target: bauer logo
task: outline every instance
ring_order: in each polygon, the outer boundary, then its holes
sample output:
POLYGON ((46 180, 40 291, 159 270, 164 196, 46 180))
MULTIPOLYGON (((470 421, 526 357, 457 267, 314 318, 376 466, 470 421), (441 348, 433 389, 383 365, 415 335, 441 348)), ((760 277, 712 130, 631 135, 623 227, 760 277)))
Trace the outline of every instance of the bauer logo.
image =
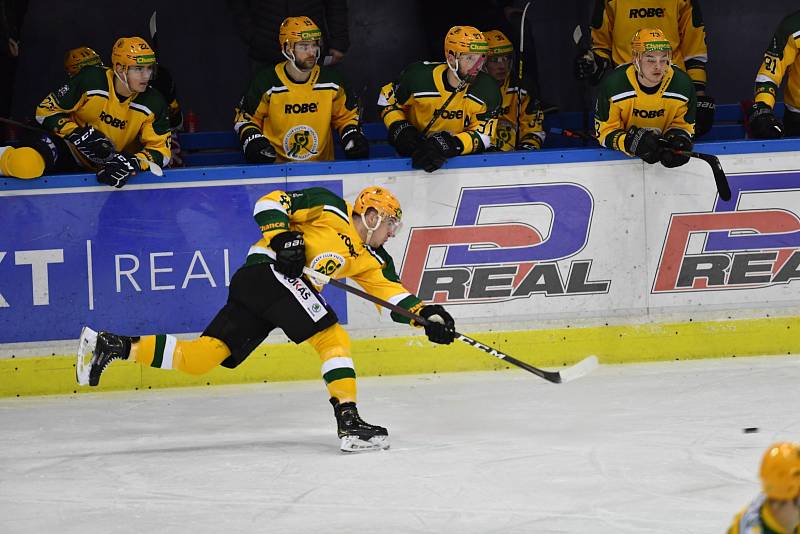
POLYGON ((800 191, 800 172, 729 176, 733 199, 726 203, 718 199, 713 212, 672 214, 663 244, 652 292, 657 293, 737 289, 756 289, 789 283, 800 278, 800 214, 795 197, 800 191), (796 202, 786 202, 787 197, 796 202))
POLYGON ((557 296, 608 293, 610 280, 590 280, 591 259, 575 258, 587 245, 593 210, 593 198, 583 186, 570 183, 527 185, 462 189, 455 212, 453 224, 449 226, 411 228, 401 276, 404 285, 423 300, 441 303, 465 303, 503 301, 530 297, 534 295, 557 296))

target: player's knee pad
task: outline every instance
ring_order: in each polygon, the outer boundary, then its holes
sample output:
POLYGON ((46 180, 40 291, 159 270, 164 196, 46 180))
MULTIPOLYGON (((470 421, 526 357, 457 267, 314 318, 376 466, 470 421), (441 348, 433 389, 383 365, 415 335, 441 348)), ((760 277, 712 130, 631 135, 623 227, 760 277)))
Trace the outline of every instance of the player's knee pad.
POLYGON ((351 353, 351 344, 349 336, 342 326, 336 323, 310 337, 307 341, 312 345, 323 361, 340 356, 349 356, 351 353))
POLYGON ((44 173, 45 167, 45 161, 38 151, 29 147, 22 147, 18 148, 10 147, 2 147, 0 150, 0 174, 7 176, 23 179, 39 178, 44 173))

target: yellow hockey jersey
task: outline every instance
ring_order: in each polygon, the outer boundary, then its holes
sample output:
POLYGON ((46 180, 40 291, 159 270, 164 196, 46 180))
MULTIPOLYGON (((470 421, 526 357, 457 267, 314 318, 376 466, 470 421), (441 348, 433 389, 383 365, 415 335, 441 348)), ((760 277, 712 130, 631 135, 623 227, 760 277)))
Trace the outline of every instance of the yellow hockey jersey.
MULTIPOLYGON (((398 80, 382 87, 378 102, 382 119, 387 128, 397 121, 407 120, 421 133, 454 90, 445 79, 448 67, 445 63, 417 62, 405 69, 398 80)), ((485 150, 491 147, 497 125, 497 116, 501 102, 500 91, 494 79, 484 72, 479 72, 475 79, 466 89, 456 93, 446 108, 439 113, 426 135, 445 130, 459 139, 463 146, 462 155, 485 150)))
MULTIPOLYGON (((136 93, 128 98, 120 98, 114 89, 114 74, 110 69, 99 66, 89 66, 84 68, 59 89, 51 93, 36 107, 36 119, 42 126, 63 138, 79 127, 90 125, 107 137, 118 151, 130 152, 136 155, 142 168, 146 169, 148 165, 142 159, 154 162, 160 166, 166 165, 170 159, 170 134, 166 103, 160 92, 149 87, 143 93, 136 93)), ((91 170, 97 169, 70 145, 70 150, 84 167, 91 170)))
MULTIPOLYGON (((279 233, 290 230, 301 232, 304 236, 306 251, 306 265, 312 269, 336 279, 351 278, 370 294, 414 312, 422 306, 421 301, 402 286, 392 259, 383 247, 373 249, 362 241, 353 223, 352 206, 330 191, 320 186, 297 191, 287 191, 276 190, 260 198, 255 204, 254 217, 262 233, 262 238, 250 248, 246 264, 263 263, 272 263, 275 255, 269 244, 273 237, 279 233)), ((408 319, 392 312, 391 317, 395 322, 409 323, 408 319)))
POLYGON ((543 127, 544 114, 536 101, 532 99, 525 89, 520 89, 516 86, 510 87, 511 78, 509 75, 500 88, 503 99, 493 144, 497 148, 502 151, 512 151, 517 146, 516 137, 518 102, 518 95, 522 95, 520 106, 521 116, 519 124, 520 136, 520 143, 528 143, 540 149, 546 136, 543 127))
POLYGON ((642 28, 653 27, 661 29, 670 41, 673 49, 673 63, 688 73, 698 91, 704 90, 706 81, 706 65, 708 58, 703 18, 697 0, 597 0, 592 21, 592 48, 595 54, 612 60, 614 66, 632 62, 631 41, 636 31, 642 28))
POLYGON ((693 85, 687 74, 676 67, 670 67, 659 86, 646 90, 641 87, 637 79, 635 67, 630 64, 618 67, 603 79, 599 87, 595 113, 595 134, 600 144, 608 148, 624 151, 625 131, 632 126, 650 129, 660 134, 671 129, 680 129, 693 136, 696 108, 696 97, 693 85))
POLYGON ((736 515, 731 525, 727 531, 727 534, 800 534, 800 526, 789 532, 782 528, 773 515, 769 507, 766 503, 766 498, 762 493, 758 498, 736 515))
POLYGON ((773 109, 777 91, 785 76, 787 81, 784 93, 784 100, 786 108, 794 112, 800 113, 800 55, 798 51, 800 47, 800 10, 784 18, 779 25, 765 54, 764 59, 756 77, 755 92, 755 101, 764 103, 773 109))
POLYGON ((334 151, 331 125, 340 133, 347 126, 359 126, 359 111, 355 97, 348 91, 341 75, 337 71, 316 64, 307 82, 296 83, 289 78, 285 71, 286 61, 273 67, 265 68, 256 74, 236 109, 234 128, 241 141, 255 129, 266 137, 276 150, 278 161, 334 160, 334 151))

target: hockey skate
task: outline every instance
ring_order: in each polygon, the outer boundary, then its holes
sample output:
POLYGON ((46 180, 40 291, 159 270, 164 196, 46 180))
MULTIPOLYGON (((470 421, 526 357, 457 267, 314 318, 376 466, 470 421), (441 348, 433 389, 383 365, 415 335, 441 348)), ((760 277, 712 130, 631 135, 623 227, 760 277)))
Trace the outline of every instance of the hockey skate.
POLYGON ((76 366, 76 378, 79 385, 97 386, 101 375, 105 369, 115 359, 126 360, 130 353, 132 338, 105 332, 97 332, 88 327, 83 327, 80 335, 76 366))
POLYGON ((338 399, 332 398, 329 400, 333 406, 335 416, 337 421, 338 435, 341 439, 340 449, 344 452, 362 452, 366 451, 388 449, 390 445, 388 437, 388 430, 382 427, 369 424, 360 419, 355 402, 339 403, 338 399))

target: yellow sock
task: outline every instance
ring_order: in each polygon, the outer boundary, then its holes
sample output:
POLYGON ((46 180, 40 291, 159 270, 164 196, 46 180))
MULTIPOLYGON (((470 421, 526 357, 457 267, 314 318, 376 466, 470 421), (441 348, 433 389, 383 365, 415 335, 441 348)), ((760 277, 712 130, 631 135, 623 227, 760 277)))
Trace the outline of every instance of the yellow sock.
POLYGON ((43 158, 35 149, 28 147, 15 148, 13 147, 0 147, 0 175, 8 176, 23 179, 29 179, 41 177, 44 172, 45 162, 43 158))
POLYGON ((170 335, 157 335, 153 336, 142 336, 138 342, 133 345, 130 356, 141 365, 165 369, 177 369, 190 374, 197 375, 206 373, 218 365, 230 355, 230 349, 220 340, 207 336, 202 336, 196 340, 186 341, 180 341, 170 335))
POLYGON ((310 337, 308 341, 316 350, 322 361, 322 367, 321 371, 328 390, 331 397, 337 398, 341 402, 356 402, 356 375, 353 362, 350 357, 351 347, 349 337, 344 329, 338 323, 310 337))

